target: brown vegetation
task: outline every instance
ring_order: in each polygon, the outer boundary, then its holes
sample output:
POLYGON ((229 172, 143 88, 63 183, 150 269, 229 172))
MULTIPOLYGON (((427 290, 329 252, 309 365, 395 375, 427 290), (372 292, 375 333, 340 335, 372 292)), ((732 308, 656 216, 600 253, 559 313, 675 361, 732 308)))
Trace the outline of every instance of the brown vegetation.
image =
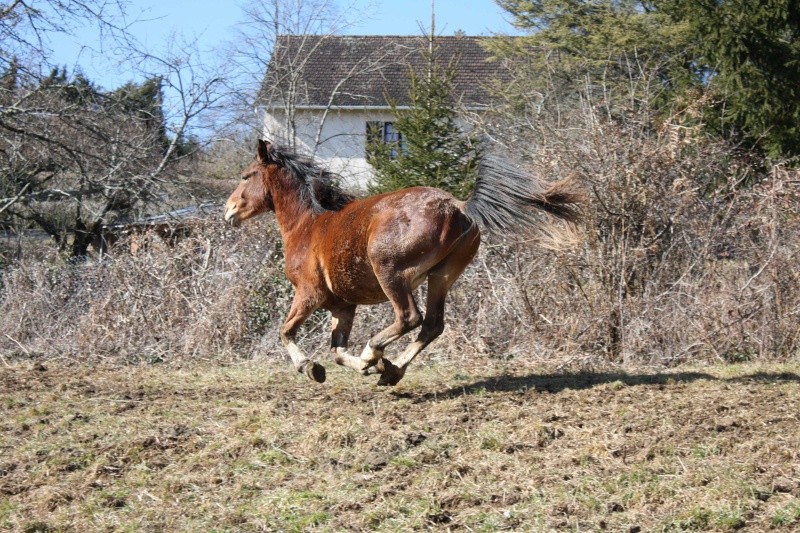
MULTIPOLYGON (((672 365, 685 362, 787 361, 797 358, 800 335, 796 326, 800 312, 800 243, 800 192, 797 173, 776 165, 764 178, 747 158, 717 145, 669 136, 628 135, 609 126, 584 130, 578 150, 569 150, 570 139, 555 136, 532 164, 541 175, 559 177, 572 172, 590 193, 583 242, 574 250, 550 251, 525 243, 489 241, 452 292, 446 333, 432 348, 442 357, 481 356, 541 360, 560 359, 672 365)), ((118 252, 100 262, 22 261, 4 271, 0 309, 0 349, 7 359, 37 354, 83 360, 110 359, 121 361, 209 359, 229 361, 258 356, 283 356, 276 332, 289 304, 292 289, 284 279, 280 239, 270 217, 236 230, 225 229, 220 219, 213 217, 196 223, 189 237, 170 248, 156 239, 146 251, 133 256, 118 252)), ((389 307, 359 309, 352 343, 356 347, 389 321, 389 307)), ((303 348, 327 358, 328 316, 317 314, 302 334, 303 348)))

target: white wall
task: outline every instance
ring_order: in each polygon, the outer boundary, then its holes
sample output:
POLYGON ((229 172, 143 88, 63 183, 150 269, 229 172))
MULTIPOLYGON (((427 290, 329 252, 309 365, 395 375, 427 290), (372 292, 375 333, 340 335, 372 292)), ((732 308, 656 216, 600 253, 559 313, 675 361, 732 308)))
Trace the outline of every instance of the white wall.
MULTIPOLYGON (((368 121, 393 121, 393 115, 387 110, 357 109, 329 110, 319 136, 319 144, 315 143, 323 114, 322 110, 307 110, 297 109, 295 118, 298 150, 313 157, 319 165, 342 176, 342 187, 353 190, 364 189, 373 176, 372 170, 366 159, 366 126, 368 121)), ((277 143, 288 144, 285 114, 282 110, 265 112, 264 127, 264 137, 277 143)))

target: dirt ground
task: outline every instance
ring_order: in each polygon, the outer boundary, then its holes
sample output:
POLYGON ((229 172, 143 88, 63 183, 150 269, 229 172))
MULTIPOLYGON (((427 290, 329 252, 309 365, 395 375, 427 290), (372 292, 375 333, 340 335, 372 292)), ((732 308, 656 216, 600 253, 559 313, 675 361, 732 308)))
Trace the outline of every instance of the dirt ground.
POLYGON ((376 388, 374 380, 328 364, 328 382, 317 386, 279 362, 246 363, 239 366, 96 366, 50 361, 0 365, 0 529, 16 531, 368 531, 446 530, 461 531, 681 531, 692 530, 797 531, 800 525, 800 364, 656 370, 581 371, 485 360, 466 368, 454 362, 415 365, 395 389, 376 388))

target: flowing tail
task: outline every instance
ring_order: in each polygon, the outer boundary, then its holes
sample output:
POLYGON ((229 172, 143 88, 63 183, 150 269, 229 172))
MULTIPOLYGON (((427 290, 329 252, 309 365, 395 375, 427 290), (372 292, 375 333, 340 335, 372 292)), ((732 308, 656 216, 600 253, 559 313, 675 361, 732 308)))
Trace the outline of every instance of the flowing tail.
POLYGON ((491 160, 480 168, 473 193, 466 203, 464 211, 483 231, 504 236, 528 236, 551 233, 551 223, 538 212, 543 211, 557 218, 572 224, 581 220, 580 207, 585 197, 571 178, 552 183, 546 182, 534 176, 524 173, 516 167, 498 160, 491 160))

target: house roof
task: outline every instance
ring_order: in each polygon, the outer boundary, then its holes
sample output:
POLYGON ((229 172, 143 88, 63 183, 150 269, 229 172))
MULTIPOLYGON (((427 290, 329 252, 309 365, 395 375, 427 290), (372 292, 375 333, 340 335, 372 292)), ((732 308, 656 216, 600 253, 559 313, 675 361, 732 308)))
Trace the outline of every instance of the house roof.
MULTIPOLYGON (((277 39, 259 97, 259 103, 265 105, 284 106, 288 103, 298 108, 332 106, 336 107, 387 106, 387 101, 402 106, 409 104, 409 68, 419 73, 425 72, 427 65, 424 51, 428 50, 428 38, 417 36, 351 36, 283 35, 277 39)), ((440 36, 435 39, 437 64, 444 67, 454 61, 458 71, 454 80, 455 97, 464 105, 472 107, 486 105, 490 99, 487 85, 490 80, 509 76, 499 61, 492 61, 491 54, 481 45, 490 38, 469 36, 440 36)))

